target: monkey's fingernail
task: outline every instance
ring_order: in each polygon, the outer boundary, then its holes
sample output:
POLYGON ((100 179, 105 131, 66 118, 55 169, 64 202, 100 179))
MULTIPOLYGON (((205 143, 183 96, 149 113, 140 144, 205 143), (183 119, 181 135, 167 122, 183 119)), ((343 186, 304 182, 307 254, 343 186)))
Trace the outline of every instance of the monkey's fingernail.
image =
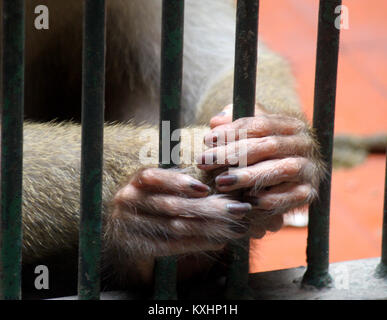
POLYGON ((230 203, 232 204, 227 204, 226 207, 229 213, 236 214, 244 214, 250 211, 252 208, 251 204, 247 203, 230 203))
POLYGON ((222 117, 226 115, 226 112, 223 111, 215 115, 215 117, 222 117))
POLYGON ((237 182, 238 178, 236 175, 226 175, 222 176, 218 176, 215 180, 215 183, 219 186, 229 186, 233 185, 237 182))
POLYGON ((192 182, 190 185, 191 188, 196 191, 200 192, 204 192, 209 193, 210 191, 210 187, 204 184, 197 182, 192 182))

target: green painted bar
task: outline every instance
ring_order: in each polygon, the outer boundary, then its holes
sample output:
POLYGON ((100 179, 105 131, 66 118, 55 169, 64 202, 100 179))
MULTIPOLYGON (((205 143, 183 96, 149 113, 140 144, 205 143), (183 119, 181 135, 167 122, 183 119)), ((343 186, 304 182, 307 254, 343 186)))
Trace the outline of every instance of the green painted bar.
POLYGON ((22 237, 22 181, 23 127, 24 87, 24 65, 25 15, 24 0, 3 0, 3 45, 2 77, 3 81, 2 90, 2 125, 1 164, 1 200, 0 253, 0 299, 11 300, 21 299, 21 259, 22 237))
MULTIPOLYGON (((162 19, 161 50, 160 115, 160 123, 159 156, 161 168, 170 168, 178 165, 171 161, 171 151, 180 141, 171 141, 169 132, 162 130, 163 126, 167 129, 166 124, 168 125, 171 134, 176 129, 180 128, 180 117, 181 97, 183 73, 183 55, 184 33, 184 0, 163 0, 162 19)), ((175 257, 163 257, 156 260, 155 269, 154 298, 158 300, 171 300, 177 299, 176 284, 176 275, 177 269, 175 257)))
POLYGON ((82 117, 82 141, 81 164, 81 212, 79 249, 78 297, 82 300, 99 300, 100 290, 101 225, 102 197, 103 153, 103 136, 105 93, 105 40, 106 36, 105 29, 106 12, 105 0, 85 0, 84 13, 83 72, 82 117))
POLYGON ((236 33, 235 56, 234 87, 233 118, 235 120, 242 117, 254 116, 255 107, 256 79, 258 40, 259 1, 260 0, 238 0, 237 5, 237 18, 236 33))
MULTIPOLYGON (((376 273, 377 276, 381 278, 387 278, 387 156, 386 158, 385 180, 384 201, 383 219, 382 236, 382 244, 381 259, 380 263, 377 268, 376 273)), ((387 149, 386 152, 387 154, 387 149)))
POLYGON ((170 257, 163 257, 156 259, 155 269, 154 270, 155 274, 154 293, 154 300, 177 300, 177 267, 176 258, 173 256, 170 257))
MULTIPOLYGON (((170 134, 176 129, 180 128, 180 117, 183 68, 184 19, 184 0, 163 0, 162 9, 161 71, 160 106, 160 124, 159 155, 160 167, 165 168, 170 168, 178 165, 171 161, 171 151, 180 141, 171 141, 169 133, 162 129, 169 122, 170 134)), ((154 298, 158 300, 168 300, 177 299, 176 285, 177 279, 177 269, 175 257, 163 257, 156 260, 155 269, 154 298)))
POLYGON ((335 8, 341 4, 341 0, 320 0, 316 65, 314 108, 313 125, 319 143, 321 147, 322 156, 327 166, 327 175, 326 179, 322 180, 319 187, 319 199, 315 201, 310 205, 307 247, 307 261, 308 265, 307 270, 303 278, 303 284, 307 284, 319 288, 329 286, 332 280, 329 274, 329 226, 330 204, 332 161, 335 105, 340 29, 336 28, 335 23, 338 17, 335 13, 335 8))
MULTIPOLYGON (((233 118, 235 120, 242 117, 254 116, 255 108, 256 81, 258 38, 259 4, 259 0, 238 0, 237 5, 237 16, 236 35, 235 58, 234 85, 233 118)), ((227 299, 246 299, 250 298, 248 283, 249 261, 249 237, 239 241, 235 244, 229 244, 232 251, 232 261, 229 266, 227 280, 227 286, 225 295, 227 299)))

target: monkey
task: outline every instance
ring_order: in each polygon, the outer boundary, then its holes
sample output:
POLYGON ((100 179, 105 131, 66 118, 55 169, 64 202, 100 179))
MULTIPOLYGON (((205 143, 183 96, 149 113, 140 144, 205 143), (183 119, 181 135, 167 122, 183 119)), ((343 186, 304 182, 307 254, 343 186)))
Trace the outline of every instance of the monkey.
POLYGON ((342 134, 336 135, 334 140, 333 163, 333 168, 349 168, 353 167, 362 163, 369 154, 381 154, 386 152, 387 144, 387 135, 384 133, 380 133, 367 136, 361 136, 346 134, 342 134))
MULTIPOLYGON (((179 279, 185 279, 208 273, 216 260, 222 259, 228 243, 245 236, 261 238, 268 232, 280 230, 285 213, 307 205, 317 196, 319 182, 324 177, 325 168, 314 133, 301 111, 290 67, 284 59, 259 42, 255 116, 232 121, 232 104, 235 31, 235 8, 232 0, 185 0, 185 31, 182 100, 182 119, 181 149, 184 159, 191 159, 178 168, 158 169, 158 126, 160 74, 161 0, 107 0, 106 95, 104 138, 102 265, 112 282, 125 287, 150 287, 152 282, 155 259, 163 256, 178 255, 179 279), (144 144, 150 147, 149 163, 144 164, 141 160, 144 144), (245 151, 246 166, 237 167, 231 164, 239 161, 245 151), (191 149, 192 141, 201 141, 199 151, 191 149), (216 154, 225 154, 224 162, 217 162, 216 154), (237 132, 234 141, 228 138, 230 132, 237 132), (237 136, 242 128, 247 136, 237 136)), ((80 166, 80 114, 82 63, 82 0, 26 0, 25 111, 23 165, 23 238, 22 259, 24 265, 36 265, 58 256, 76 256, 79 230, 80 166), (48 30, 34 29, 34 7, 46 4, 50 13, 50 26, 48 30)))

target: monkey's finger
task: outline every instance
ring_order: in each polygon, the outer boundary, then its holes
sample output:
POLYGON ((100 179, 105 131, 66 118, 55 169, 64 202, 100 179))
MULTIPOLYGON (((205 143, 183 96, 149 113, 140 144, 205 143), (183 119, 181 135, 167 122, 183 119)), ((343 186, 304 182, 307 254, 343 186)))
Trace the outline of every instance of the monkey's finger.
POLYGON ((228 224, 220 224, 214 221, 203 222, 199 223, 185 220, 186 221, 179 221, 178 226, 175 222, 174 230, 176 233, 170 238, 166 239, 174 252, 177 253, 181 249, 181 253, 187 253, 187 251, 220 250, 229 242, 238 239, 249 233, 250 226, 245 221, 238 223, 228 224), (175 239, 177 241, 171 241, 171 239, 175 239))
POLYGON ((266 233, 268 231, 275 232, 279 230, 282 226, 283 224, 283 215, 273 215, 275 216, 270 216, 265 219, 259 220, 253 220, 250 225, 249 236, 258 239, 262 238, 266 233))
POLYGON ((136 205, 144 211, 159 216, 160 214, 173 217, 180 217, 206 219, 214 219, 220 221, 232 222, 236 219, 240 219, 251 210, 251 205, 248 203, 243 203, 223 197, 218 195, 214 195, 199 199, 191 198, 185 198, 170 195, 148 194, 136 205))
POLYGON ((129 212, 134 211, 139 214, 169 217, 179 217, 209 219, 214 219, 231 222, 238 218, 242 218, 245 214, 251 210, 251 205, 248 203, 241 203, 221 195, 213 195, 203 198, 185 198, 173 195, 145 192, 132 185, 127 185, 116 194, 114 198, 114 204, 129 212))
POLYGON ((196 160, 200 169, 205 170, 211 170, 231 165, 251 165, 264 160, 278 158, 282 158, 290 156, 307 156, 312 146, 312 140, 304 137, 303 135, 295 135, 293 136, 275 136, 259 138, 254 138, 237 141, 231 143, 207 150, 202 154, 198 156, 196 160))
POLYGON ((153 252, 155 256, 164 256, 184 254, 191 253, 207 251, 217 251, 221 250, 225 247, 225 243, 212 242, 205 238, 193 237, 186 237, 175 241, 168 240, 162 241, 158 240, 152 241, 154 248, 153 252))
POLYGON ((131 181, 131 184, 137 188, 151 192, 183 195, 187 197, 204 197, 208 195, 210 191, 210 187, 188 175, 176 172, 177 171, 155 168, 150 168, 139 171, 131 181))
POLYGON ((215 180, 217 190, 223 193, 243 188, 248 188, 252 187, 256 190, 259 190, 265 187, 277 185, 284 182, 302 182, 307 181, 315 187, 316 181, 316 167, 314 163, 307 158, 297 157, 288 158, 263 161, 248 167, 231 169, 219 175, 215 180))
POLYGON ((217 227, 213 225, 211 231, 203 222, 204 228, 193 228, 185 224, 183 228, 180 224, 174 225, 169 222, 175 219, 156 219, 151 216, 146 217, 128 212, 124 210, 120 206, 116 206, 112 214, 107 217, 105 232, 105 242, 114 248, 118 248, 122 252, 129 249, 138 250, 137 246, 140 246, 140 253, 150 256, 162 256, 179 254, 184 253, 209 251, 222 249, 228 241, 241 236, 239 232, 231 232, 225 227, 220 229, 226 232, 222 236, 221 231, 216 231, 217 227), (197 234, 193 234, 195 230, 200 232, 197 234), (209 238, 204 232, 209 232, 209 238), (189 235, 183 233, 188 230, 189 235))
POLYGON ((149 256, 160 256, 201 251, 221 250, 228 241, 243 236, 239 233, 230 231, 226 226, 220 229, 226 232, 222 235, 220 231, 216 231, 216 227, 214 224, 211 229, 203 221, 202 228, 193 228, 185 222, 183 227, 182 223, 170 223, 176 219, 164 219, 156 218, 151 216, 145 217, 141 215, 136 215, 131 212, 127 212, 120 207, 116 206, 113 214, 108 217, 106 226, 107 230, 105 240, 116 246, 125 250, 134 243, 143 243, 147 245, 141 250, 145 250, 149 256), (205 236, 205 231, 209 232, 209 237, 205 236), (194 231, 200 231, 195 235, 194 231))
POLYGON ((296 118, 281 115, 260 113, 260 114, 254 117, 247 117, 238 119, 230 123, 228 123, 214 127, 204 138, 205 145, 212 146, 243 139, 264 137, 276 135, 292 135, 297 134, 306 130, 306 124, 302 121, 296 118))
POLYGON ((316 197, 316 190, 309 184, 284 183, 273 187, 255 192, 252 190, 245 193, 244 200, 250 202, 253 206, 253 210, 252 215, 272 215, 285 213, 292 209, 308 204, 316 197))
POLYGON ((125 238, 125 235, 130 234, 136 238, 142 237, 146 243, 155 243, 165 251, 177 253, 180 248, 186 248, 180 252, 187 252, 191 251, 195 248, 203 250, 218 250, 226 243, 231 240, 237 239, 248 233, 249 227, 245 220, 240 218, 240 211, 234 212, 228 212, 226 216, 222 218, 218 217, 212 218, 190 218, 178 216, 158 216, 150 214, 139 207, 135 209, 130 206, 116 205, 113 212, 108 219, 108 225, 114 231, 117 239, 125 238))
MULTIPOLYGON (((219 113, 211 118, 210 123, 210 125, 211 129, 224 124, 230 123, 232 122, 233 104, 228 104, 230 105, 225 106, 223 110, 219 113)), ((265 114, 268 112, 265 112, 260 104, 256 104, 255 111, 255 115, 265 114)))
POLYGON ((249 226, 246 220, 237 217, 232 221, 228 221, 216 219, 189 219, 177 216, 178 217, 163 218, 151 216, 147 216, 139 214, 141 215, 136 215, 134 219, 129 218, 130 232, 136 234, 143 234, 147 236, 151 235, 153 237, 161 241, 174 240, 180 241, 189 238, 206 238, 208 241, 216 243, 224 243, 230 240, 239 238, 248 232, 249 226), (149 225, 147 229, 151 230, 150 233, 144 233, 144 227, 149 225))
POLYGON ((193 237, 202 237, 207 239, 212 242, 223 243, 233 239, 239 238, 248 232, 249 227, 245 220, 236 217, 236 218, 233 222, 216 219, 186 219, 177 217, 176 219, 164 219, 166 226, 165 230, 174 237, 184 237, 188 236, 193 237))
POLYGON ((280 230, 283 224, 283 215, 274 215, 276 216, 272 216, 265 220, 265 226, 266 230, 273 232, 280 230))
POLYGON ((233 105, 231 104, 229 104, 219 113, 210 119, 210 128, 212 129, 220 125, 221 125, 232 122, 232 113, 233 105))

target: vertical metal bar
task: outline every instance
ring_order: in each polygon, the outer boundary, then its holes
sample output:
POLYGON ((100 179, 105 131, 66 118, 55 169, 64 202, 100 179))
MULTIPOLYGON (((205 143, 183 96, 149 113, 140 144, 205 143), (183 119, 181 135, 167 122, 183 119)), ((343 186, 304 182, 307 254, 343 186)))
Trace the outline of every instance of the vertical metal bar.
POLYGON ((85 0, 83 59, 83 79, 82 110, 82 142, 81 165, 81 214, 79 248, 79 261, 78 294, 79 298, 84 300, 99 299, 100 287, 100 268, 101 234, 102 188, 103 160, 103 138, 105 86, 105 0, 85 0))
MULTIPOLYGON (((165 168, 169 168, 175 165, 172 161, 171 151, 180 141, 171 141, 169 133, 180 127, 180 115, 181 103, 182 81, 183 57, 184 17, 184 0, 163 0, 162 15, 161 76, 160 101, 160 136, 159 149, 160 167, 165 168), (166 133, 163 127, 171 130, 166 133)), ((157 259, 155 267, 155 280, 154 295, 155 299, 169 300, 177 298, 176 287, 176 273, 177 269, 175 257, 164 257, 157 259)))
POLYGON ((1 195, 0 262, 0 299, 21 299, 21 259, 22 237, 22 180, 23 126, 24 88, 24 56, 25 24, 24 19, 25 15, 24 0, 3 0, 3 59, 2 111, 1 171, 1 195))
POLYGON ((238 0, 237 5, 237 19, 236 32, 235 55, 234 88, 233 113, 233 120, 244 117, 254 116, 255 108, 256 78, 258 39, 259 0, 238 0))
MULTIPOLYGON (((259 0, 238 0, 237 5, 237 16, 236 35, 235 58, 234 85, 233 114, 233 121, 241 117, 254 116, 255 110, 256 79, 257 61, 258 37, 259 5, 259 0)), ((248 283, 249 263, 249 238, 245 238, 230 246, 233 254, 232 261, 229 266, 227 282, 226 297, 229 299, 244 299, 249 297, 248 283)))
POLYGON ((338 60, 340 29, 336 27, 335 22, 337 18, 335 14, 335 8, 341 4, 341 0, 320 0, 317 49, 313 126, 320 145, 323 159, 327 166, 327 177, 319 183, 319 198, 312 203, 310 207, 307 247, 307 261, 308 265, 307 270, 303 278, 303 283, 321 288, 329 285, 332 280, 328 272, 329 266, 329 225, 330 203, 332 160, 334 125, 335 104, 338 60))
MULTIPOLYGON (((382 236, 382 246, 381 259, 380 263, 377 268, 376 273, 377 277, 387 277, 387 156, 386 159, 385 180, 384 201, 383 219, 382 236)), ((387 151, 386 149, 386 153, 387 155, 387 151)))

